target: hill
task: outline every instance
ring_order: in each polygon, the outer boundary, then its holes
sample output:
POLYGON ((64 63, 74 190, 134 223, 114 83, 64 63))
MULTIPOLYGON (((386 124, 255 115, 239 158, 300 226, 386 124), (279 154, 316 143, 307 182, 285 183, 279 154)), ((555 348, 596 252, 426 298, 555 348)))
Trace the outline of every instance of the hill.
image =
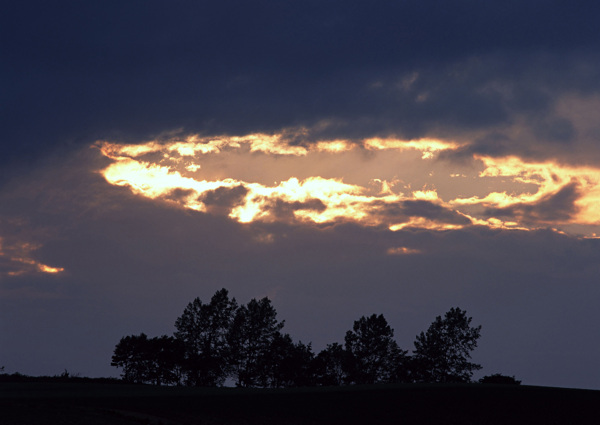
POLYGON ((600 404, 600 391, 537 387, 471 384, 465 385, 384 385, 272 390, 221 388, 158 387, 105 382, 35 382, 0 382, 0 422, 4 425, 31 424, 56 425, 60 424, 115 425, 152 424, 158 425, 225 424, 408 424, 462 424, 595 424, 597 408, 600 404))

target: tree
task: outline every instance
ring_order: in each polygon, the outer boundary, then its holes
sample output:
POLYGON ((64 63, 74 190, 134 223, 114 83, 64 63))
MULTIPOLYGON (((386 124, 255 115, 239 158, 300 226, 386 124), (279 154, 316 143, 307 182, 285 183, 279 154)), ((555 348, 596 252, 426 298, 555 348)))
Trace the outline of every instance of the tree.
POLYGON ((311 344, 303 344, 302 342, 294 343, 289 334, 282 334, 280 333, 275 335, 271 348, 267 355, 267 361, 271 368, 269 386, 278 388, 285 387, 290 387, 309 386, 314 385, 314 375, 312 370, 314 355, 312 351, 311 344))
POLYGON ((480 365, 469 362, 471 351, 475 349, 480 335, 481 326, 471 327, 472 318, 467 316, 465 311, 458 308, 451 308, 444 317, 438 316, 425 333, 421 332, 416 338, 413 363, 416 381, 427 382, 469 382, 474 371, 481 369, 480 365))
POLYGON ((137 383, 151 383, 157 385, 172 385, 181 383, 181 367, 183 360, 183 348, 179 342, 172 337, 164 336, 149 339, 143 332, 142 334, 123 337, 116 346, 112 358, 111 365, 123 369, 122 379, 128 382, 137 383))
POLYGON ((142 383, 148 380, 149 373, 148 372, 149 366, 147 352, 147 336, 143 333, 138 336, 135 335, 123 337, 116 346, 112 358, 111 365, 122 369, 121 377, 125 381, 135 383, 142 383))
POLYGON ((153 366, 152 371, 153 373, 151 377, 156 385, 181 385, 183 376, 184 364, 185 348, 182 342, 173 337, 165 336, 153 338, 149 340, 149 348, 153 355, 153 366))
POLYGON ((176 331, 174 336, 182 342, 185 348, 185 364, 186 384, 196 386, 219 386, 223 384, 230 370, 230 349, 228 337, 237 307, 236 299, 229 299, 227 289, 221 289, 214 294, 209 303, 205 304, 198 298, 188 304, 183 313, 175 322, 176 331))
POLYGON ((496 374, 490 375, 485 376, 479 380, 479 383, 486 384, 514 385, 520 385, 521 381, 516 379, 514 376, 508 376, 497 373, 496 374))
POLYGON ((404 358, 407 352, 399 348, 393 337, 393 331, 382 314, 378 316, 374 314, 367 318, 363 316, 359 320, 354 322, 353 330, 346 333, 345 340, 345 349, 349 356, 348 371, 347 370, 349 380, 358 384, 369 384, 395 381, 399 364, 403 363, 404 358))
POLYGON ((285 322, 277 322, 276 311, 267 297, 260 300, 253 299, 246 305, 240 306, 236 312, 229 335, 229 341, 231 349, 231 357, 233 368, 233 374, 236 380, 236 385, 243 387, 266 387, 270 385, 271 367, 269 360, 276 338, 281 337, 280 332, 285 322))
POLYGON ((325 349, 318 353, 313 363, 313 372, 315 376, 316 384, 326 386, 338 386, 344 384, 348 381, 348 377, 347 373, 348 367, 348 355, 341 344, 337 343, 327 344, 325 349))

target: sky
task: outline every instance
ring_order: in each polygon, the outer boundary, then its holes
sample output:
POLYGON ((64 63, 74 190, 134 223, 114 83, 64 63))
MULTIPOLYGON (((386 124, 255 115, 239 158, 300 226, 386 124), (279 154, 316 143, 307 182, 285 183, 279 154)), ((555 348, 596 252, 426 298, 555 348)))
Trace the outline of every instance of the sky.
POLYGON ((514 376, 525 384, 600 389, 600 208, 600 7, 595 2, 537 1, 351 1, 106 1, 15 2, 5 5, 0 21, 0 71, 2 90, 0 122, 0 362, 7 372, 49 376, 65 371, 90 377, 119 376, 109 359, 120 337, 134 334, 169 335, 186 305, 198 296, 205 302, 222 287, 241 303, 268 295, 291 336, 321 351, 328 343, 343 342, 344 333, 363 315, 384 314, 401 348, 412 351, 415 336, 452 307, 464 309, 483 330, 472 359, 484 367, 474 378, 496 373, 514 376))

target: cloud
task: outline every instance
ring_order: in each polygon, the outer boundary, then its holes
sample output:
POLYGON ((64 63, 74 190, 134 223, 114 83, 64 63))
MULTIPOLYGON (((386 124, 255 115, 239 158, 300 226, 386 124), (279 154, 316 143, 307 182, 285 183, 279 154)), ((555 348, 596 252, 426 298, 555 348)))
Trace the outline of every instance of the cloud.
POLYGON ((387 250, 388 255, 409 255, 422 253, 419 250, 405 247, 392 247, 387 250))
POLYGON ((163 195, 163 199, 171 200, 178 204, 183 203, 187 200, 186 199, 194 195, 194 191, 190 189, 175 188, 169 191, 168 191, 163 195))
POLYGON ((466 225, 471 224, 471 220, 467 217, 455 211, 425 200, 408 200, 403 201, 404 213, 409 216, 416 216, 451 224, 466 225))
MULTIPOLYGON (((582 162, 586 158, 563 145, 541 148, 562 139, 577 147, 580 125, 553 111, 565 97, 584 99, 598 95, 598 45, 593 18, 598 9, 590 3, 575 9, 560 0, 546 3, 542 11, 536 1, 491 5, 460 1, 441 5, 429 2, 348 6, 338 1, 253 5, 237 1, 191 5, 166 6, 159 2, 145 2, 143 14, 137 7, 108 1, 102 7, 80 4, 49 7, 41 1, 28 6, 12 5, 3 16, 2 29, 7 35, 2 54, 12 65, 2 71, 9 108, 2 116, 4 164, 43 156, 58 145, 69 150, 102 139, 119 139, 132 144, 181 127, 190 133, 243 134, 278 131, 295 127, 318 127, 318 123, 329 122, 317 138, 364 138, 376 136, 415 139, 423 137, 485 139, 488 134, 503 133, 514 140, 510 152, 543 158, 560 153, 582 162), (523 129, 535 135, 531 140, 523 129)), ((290 146, 302 143, 290 134, 290 146)))
POLYGON ((447 150, 440 152, 439 159, 444 160, 448 160, 460 163, 471 162, 476 155, 482 156, 501 157, 510 155, 510 146, 513 142, 507 135, 500 133, 493 133, 487 134, 480 138, 477 138, 470 143, 459 147, 455 149, 447 150))
POLYGON ((573 181, 560 188, 557 192, 545 195, 535 202, 529 203, 518 203, 514 204, 509 207, 499 208, 491 208, 486 210, 485 214, 491 217, 508 217, 512 220, 516 220, 522 222, 531 222, 552 224, 556 222, 565 222, 572 218, 578 211, 576 203, 580 196, 578 181, 573 181))
POLYGON ((536 136, 543 141, 555 142, 568 144, 574 140, 576 136, 576 131, 572 123, 568 119, 559 117, 549 117, 541 122, 535 124, 533 131, 536 136))
POLYGON ((42 245, 35 245, 29 242, 21 241, 9 241, 4 237, 0 237, 0 279, 8 277, 37 274, 45 273, 54 274, 63 272, 65 268, 59 267, 54 267, 43 263, 35 259, 34 252, 39 249, 42 245))
POLYGON ((301 201, 287 202, 281 199, 276 199, 271 202, 267 200, 267 209, 278 219, 288 220, 292 222, 294 221, 294 212, 303 210, 309 212, 322 213, 328 208, 323 201, 315 198, 316 199, 309 199, 305 201, 301 201))
POLYGON ((233 208, 239 207, 245 203, 245 198, 248 192, 247 188, 240 184, 240 185, 232 187, 218 187, 217 189, 206 191, 199 197, 198 201, 202 202, 207 207, 207 211, 213 213, 225 215, 229 214, 233 208))
MULTIPOLYGON (((282 220, 295 223, 333 224, 352 221, 368 226, 386 226, 394 231, 407 227, 443 230, 473 225, 530 229, 548 226, 578 234, 595 235, 600 221, 594 207, 600 191, 600 173, 597 168, 577 165, 564 165, 553 161, 531 162, 508 154, 508 150, 474 148, 468 144, 436 139, 404 140, 384 138, 322 140, 291 145, 285 134, 310 135, 310 129, 292 129, 282 133, 229 136, 179 136, 138 144, 97 143, 100 152, 112 161, 101 173, 109 183, 130 188, 131 192, 153 199, 170 199, 183 208, 225 215, 241 222, 282 220), (476 152, 491 151, 492 155, 476 152), (412 185, 423 188, 416 191, 412 185)), ((493 140, 510 143, 508 139, 497 136, 493 140)))

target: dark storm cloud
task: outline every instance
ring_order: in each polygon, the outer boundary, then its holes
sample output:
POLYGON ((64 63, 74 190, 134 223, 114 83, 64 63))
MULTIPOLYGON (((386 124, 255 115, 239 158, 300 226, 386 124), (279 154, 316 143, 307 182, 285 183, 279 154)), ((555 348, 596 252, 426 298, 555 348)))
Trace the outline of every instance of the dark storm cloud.
POLYGON ((563 222, 568 220, 579 210, 575 202, 580 198, 579 183, 574 181, 564 186, 557 191, 553 193, 546 195, 536 202, 532 203, 519 203, 503 208, 489 208, 485 210, 484 214, 491 217, 513 218, 525 223, 544 223, 563 222))
POLYGON ((267 200, 266 209, 278 219, 281 219, 293 221, 295 211, 306 210, 321 212, 325 211, 328 207, 319 199, 314 198, 301 202, 299 201, 289 202, 282 199, 267 200))
POLYGON ((169 200, 180 202, 184 200, 188 197, 194 193, 194 191, 190 189, 186 189, 176 188, 167 193, 163 198, 169 200))
POLYGON ((460 147, 456 149, 449 149, 441 152, 438 158, 441 160, 449 160, 459 162, 472 161, 474 153, 493 157, 507 155, 510 151, 510 147, 513 142, 508 136, 500 133, 492 133, 480 138, 476 139, 471 143, 460 147))
MULTIPOLYGON (((68 147, 106 137, 133 142, 176 128, 205 133, 238 133, 275 130, 302 125, 311 127, 324 120, 337 125, 326 127, 338 137, 359 137, 387 134, 416 137, 437 133, 449 135, 509 123, 520 113, 546 114, 558 94, 570 91, 598 93, 597 4, 585 1, 576 7, 565 1, 477 2, 469 1, 369 2, 337 1, 246 2, 238 1, 166 3, 155 1, 85 3, 14 2, 4 8, 1 25, 3 93, 2 126, 3 162, 35 157, 56 144, 68 147)), ((543 139, 568 140, 574 133, 560 116, 550 123, 550 135, 536 130, 543 139)), ((551 118, 538 117, 537 124, 551 118)))
POLYGON ((576 135, 576 131, 572 123, 568 119, 557 117, 559 118, 549 117, 542 120, 534 125, 534 134, 540 139, 544 141, 563 143, 567 144, 572 141, 576 135))
POLYGON ((244 203, 244 198, 249 191, 242 185, 232 187, 220 187, 214 190, 210 190, 202 194, 198 199, 198 200, 202 202, 208 207, 218 208, 219 210, 228 211, 235 207, 244 203))
POLYGON ((459 224, 464 225, 471 224, 471 220, 463 215, 457 212, 425 200, 408 200, 403 202, 404 212, 407 215, 413 217, 420 217, 451 224, 459 224))
POLYGON ((467 225, 472 224, 471 220, 467 217, 454 210, 427 200, 406 200, 396 204, 377 202, 373 202, 373 206, 377 206, 377 214, 389 217, 392 221, 400 219, 407 222, 411 217, 420 217, 440 223, 462 225, 467 225))

